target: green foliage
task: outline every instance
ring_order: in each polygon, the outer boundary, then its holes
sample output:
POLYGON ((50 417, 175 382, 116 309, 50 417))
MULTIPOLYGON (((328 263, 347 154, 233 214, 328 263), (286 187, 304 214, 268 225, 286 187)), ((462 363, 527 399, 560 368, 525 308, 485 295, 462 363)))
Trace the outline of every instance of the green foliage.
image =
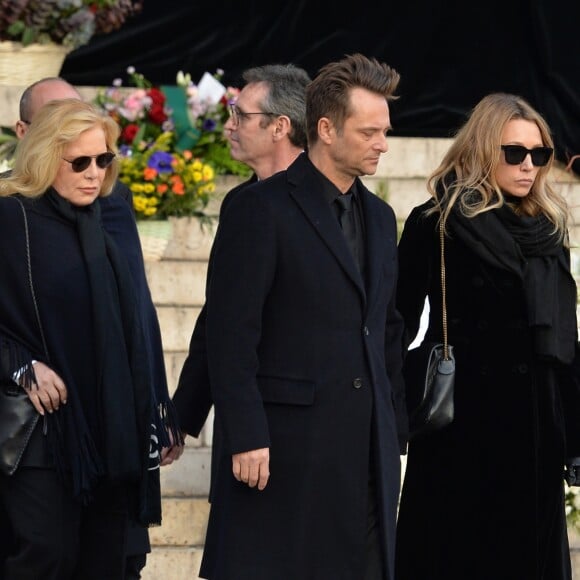
POLYGON ((109 33, 121 27, 128 18, 140 12, 143 4, 129 0, 0 0, 0 40, 20 42, 25 46, 35 43, 45 44, 50 42, 69 47, 71 50, 87 44, 94 35, 109 33))

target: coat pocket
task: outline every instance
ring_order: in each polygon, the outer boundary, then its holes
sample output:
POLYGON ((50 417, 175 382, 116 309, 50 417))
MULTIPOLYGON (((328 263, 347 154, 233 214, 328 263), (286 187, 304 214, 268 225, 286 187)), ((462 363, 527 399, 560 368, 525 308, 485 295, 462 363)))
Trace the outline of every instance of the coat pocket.
POLYGON ((257 380, 263 401, 267 403, 308 406, 314 404, 315 388, 315 382, 307 380, 258 375, 257 380))

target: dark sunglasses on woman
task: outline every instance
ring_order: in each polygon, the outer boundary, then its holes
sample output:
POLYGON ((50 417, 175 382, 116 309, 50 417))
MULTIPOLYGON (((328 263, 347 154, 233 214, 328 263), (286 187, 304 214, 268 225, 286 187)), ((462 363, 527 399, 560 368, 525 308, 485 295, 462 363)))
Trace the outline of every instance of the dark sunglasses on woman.
POLYGON ((501 148, 504 152, 506 164, 517 165, 522 163, 528 154, 530 154, 532 163, 535 167, 545 166, 549 161, 553 153, 553 148, 549 147, 537 147, 532 149, 528 149, 520 145, 501 145, 501 148))
POLYGON ((72 170, 77 173, 79 173, 87 169, 90 165, 92 159, 95 159, 97 167, 104 169, 110 166, 115 157, 115 153, 110 152, 100 154, 91 156, 80 156, 74 159, 70 160, 63 158, 63 160, 71 164, 72 170))

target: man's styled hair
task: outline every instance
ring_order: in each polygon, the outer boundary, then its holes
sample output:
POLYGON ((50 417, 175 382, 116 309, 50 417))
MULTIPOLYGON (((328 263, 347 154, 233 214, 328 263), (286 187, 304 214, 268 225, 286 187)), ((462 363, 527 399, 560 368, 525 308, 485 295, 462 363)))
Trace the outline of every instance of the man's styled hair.
POLYGON ((318 140, 318 121, 323 117, 328 117, 332 122, 339 131, 350 114, 350 91, 354 88, 361 88, 382 96, 387 100, 394 100, 398 98, 395 94, 400 78, 399 73, 388 65, 380 62, 374 58, 369 58, 359 53, 351 54, 338 61, 329 63, 321 68, 318 74, 307 88, 306 97, 306 120, 308 141, 311 145, 318 140))

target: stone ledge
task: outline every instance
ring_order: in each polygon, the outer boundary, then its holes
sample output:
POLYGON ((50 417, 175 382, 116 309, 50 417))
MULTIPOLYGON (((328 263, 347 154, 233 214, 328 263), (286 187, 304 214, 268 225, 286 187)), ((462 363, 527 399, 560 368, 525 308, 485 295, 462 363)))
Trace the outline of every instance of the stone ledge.
MULTIPOLYGON (((207 447, 191 447, 187 444, 182 457, 176 462, 161 469, 161 487, 165 498, 172 498, 178 501, 190 501, 194 498, 201 497, 207 498, 209 493, 211 464, 211 449, 207 447)), ((186 441, 194 441, 191 437, 186 441)))
POLYGON ((161 526, 150 528, 150 539, 152 547, 195 547, 204 544, 210 505, 206 497, 200 498, 172 498, 164 497, 162 501, 163 521, 161 526))
POLYGON ((205 286, 207 271, 207 259, 193 259, 187 261, 175 260, 145 261, 147 279, 151 292, 155 299, 155 304, 159 306, 177 305, 182 306, 202 306, 205 301, 205 286))
POLYGON ((164 355, 164 359, 169 392, 171 396, 175 391, 181 371, 187 355, 187 351, 186 350, 179 352, 169 352, 165 348, 164 355))
POLYGON ((203 551, 203 547, 164 547, 162 548, 153 546, 151 551, 147 558, 147 563, 141 574, 142 580, 199 580, 198 573, 200 568, 203 551))
POLYGON ((163 341, 164 352, 182 352, 188 350, 190 338, 197 318, 201 309, 197 307, 173 306, 158 306, 157 310, 163 341))

